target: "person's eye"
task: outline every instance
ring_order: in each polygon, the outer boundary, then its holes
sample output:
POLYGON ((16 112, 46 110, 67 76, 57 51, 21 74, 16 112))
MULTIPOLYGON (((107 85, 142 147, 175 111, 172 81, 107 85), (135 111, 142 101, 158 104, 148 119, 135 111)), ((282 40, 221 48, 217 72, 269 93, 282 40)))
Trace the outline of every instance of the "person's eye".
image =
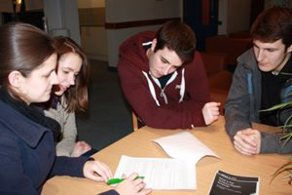
POLYGON ((161 59, 162 63, 167 64, 168 64, 168 61, 164 59, 161 59))
POLYGON ((55 71, 51 71, 53 72, 49 72, 48 74, 43 75, 43 77, 48 78, 54 73, 55 73, 55 71))
POLYGON ((66 70, 61 71, 65 74, 69 74, 70 72, 66 70))
POLYGON ((274 49, 267 49, 268 52, 274 52, 276 50, 274 49))

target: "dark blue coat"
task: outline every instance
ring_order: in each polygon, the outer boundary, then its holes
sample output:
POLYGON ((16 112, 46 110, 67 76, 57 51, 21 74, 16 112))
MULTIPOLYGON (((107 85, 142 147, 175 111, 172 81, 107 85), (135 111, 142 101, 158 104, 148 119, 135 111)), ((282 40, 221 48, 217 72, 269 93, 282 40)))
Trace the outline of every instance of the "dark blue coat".
POLYGON ((83 165, 89 159, 85 157, 83 158, 55 157, 55 146, 52 133, 50 130, 32 121, 11 107, 11 106, 0 101, 0 194, 22 194, 29 195, 40 194, 42 186, 47 179, 52 176, 57 175, 83 176, 83 165))

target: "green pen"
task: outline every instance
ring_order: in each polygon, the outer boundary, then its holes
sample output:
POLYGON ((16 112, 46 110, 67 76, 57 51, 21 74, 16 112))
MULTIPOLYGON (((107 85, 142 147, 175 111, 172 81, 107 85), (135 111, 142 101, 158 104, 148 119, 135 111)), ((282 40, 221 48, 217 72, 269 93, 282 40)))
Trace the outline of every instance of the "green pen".
MULTIPOLYGON (((111 185, 120 183, 121 182, 125 180, 122 178, 113 178, 109 179, 106 183, 107 185, 111 185)), ((144 179, 144 176, 137 176, 135 179, 141 178, 139 179, 144 179)))

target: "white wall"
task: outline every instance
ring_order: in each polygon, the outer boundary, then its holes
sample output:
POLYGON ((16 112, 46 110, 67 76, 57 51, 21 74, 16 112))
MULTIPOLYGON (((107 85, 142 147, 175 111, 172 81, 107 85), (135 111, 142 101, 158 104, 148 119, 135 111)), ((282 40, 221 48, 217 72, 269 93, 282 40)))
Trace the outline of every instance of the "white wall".
POLYGON ((78 6, 78 8, 86 8, 101 7, 105 7, 105 0, 77 0, 78 6))
MULTIPOLYGON (((182 15, 181 10, 182 3, 181 0, 149 0, 145 1, 131 0, 105 0, 106 14, 106 23, 114 23, 134 21, 139 21, 157 19, 161 19, 179 17, 182 15)), ((108 62, 110 67, 116 67, 118 60, 118 49, 121 43, 128 37, 138 32, 146 30, 155 30, 160 26, 154 25, 156 26, 148 26, 131 28, 115 29, 106 29, 107 37, 108 58, 108 62)))
POLYGON ((228 8, 227 27, 227 33, 230 33, 244 31, 248 31, 250 27, 250 17, 251 9, 250 11, 251 4, 251 0, 239 0, 233 1, 235 0, 229 0, 228 3, 228 8))
POLYGON ((43 0, 44 6, 44 13, 47 20, 49 33, 54 36, 59 35, 70 36, 76 43, 80 44, 80 30, 77 5, 77 0, 43 0))
POLYGON ((81 45, 88 57, 88 58, 93 59, 105 61, 108 61, 107 46, 106 32, 104 27, 92 26, 81 26, 81 45))
MULTIPOLYGON (((108 60, 107 51, 107 43, 106 32, 104 26, 95 26, 91 25, 93 26, 82 26, 80 27, 81 33, 81 45, 87 55, 89 59, 95 59, 99 60, 106 61, 108 60)), ((105 6, 105 0, 77 0, 78 6, 79 9, 88 8, 104 8, 105 6)))
POLYGON ((128 37, 142 31, 151 30, 155 31, 156 30, 161 26, 157 25, 154 25, 156 26, 137 27, 133 28, 127 28, 115 30, 106 30, 107 35, 108 61, 109 67, 115 67, 117 66, 118 58, 119 52, 118 54, 118 49, 121 43, 128 37))
POLYGON ((106 0, 105 4, 106 8, 106 22, 121 22, 134 21, 154 19, 160 18, 177 17, 181 16, 180 10, 181 4, 181 0, 148 0, 144 1, 134 0, 106 0))
POLYGON ((226 23, 228 15, 227 11, 228 7, 228 0, 219 0, 218 7, 219 11, 218 9, 218 19, 221 23, 222 24, 218 25, 218 33, 219 35, 224 34, 228 33, 227 32, 227 21, 226 23))
POLYGON ((250 16, 251 10, 250 11, 251 4, 251 0, 219 0, 219 14, 218 18, 222 23, 222 24, 218 26, 218 34, 226 34, 243 31, 248 31, 250 27, 249 24, 250 20, 250 16))
POLYGON ((0 11, 1 12, 8 12, 12 13, 13 12, 12 1, 10 0, 1 0, 0 11))
POLYGON ((43 1, 41 0, 25 0, 26 4, 26 9, 29 10, 42 10, 43 8, 43 1))
MULTIPOLYGON (((106 11, 106 22, 111 23, 115 23, 132 21, 147 20, 172 17, 178 17, 182 18, 183 12, 183 0, 113 0, 31 0, 26 0, 26 6, 28 10, 42 9, 44 1, 49 3, 62 1, 73 2, 77 1, 77 5, 79 9, 105 7, 106 11)), ((95 59, 110 61, 110 66, 116 66, 116 63, 118 54, 117 50, 120 43, 127 37, 140 31, 145 30, 157 29, 160 26, 150 26, 134 28, 120 29, 108 29, 107 32, 103 26, 81 26, 80 29, 81 33, 80 37, 82 46, 89 57, 95 59)), ((227 34, 235 32, 249 30, 250 4, 252 0, 219 0, 219 20, 223 23, 218 26, 218 34, 227 34)), ((58 16, 62 13, 58 13, 55 8, 51 8, 53 22, 61 26, 63 21, 62 17, 68 17, 66 16, 58 16)), ((12 11, 11 0, 1 0, 0 11, 12 11)), ((65 11, 71 14, 70 12, 65 9, 65 11)))

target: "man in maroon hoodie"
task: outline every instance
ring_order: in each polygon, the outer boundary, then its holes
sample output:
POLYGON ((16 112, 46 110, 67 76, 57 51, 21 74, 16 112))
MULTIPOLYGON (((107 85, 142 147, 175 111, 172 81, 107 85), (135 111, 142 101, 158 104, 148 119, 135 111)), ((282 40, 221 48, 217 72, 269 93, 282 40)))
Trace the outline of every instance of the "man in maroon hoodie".
POLYGON ((172 129, 180 128, 187 129, 195 127, 208 125, 218 119, 220 103, 210 101, 208 82, 203 63, 200 54, 195 51, 196 40, 195 35, 189 26, 179 21, 168 21, 156 32, 143 32, 127 39, 120 47, 120 56, 118 64, 118 71, 123 92, 130 105, 142 123, 150 127, 172 129))

